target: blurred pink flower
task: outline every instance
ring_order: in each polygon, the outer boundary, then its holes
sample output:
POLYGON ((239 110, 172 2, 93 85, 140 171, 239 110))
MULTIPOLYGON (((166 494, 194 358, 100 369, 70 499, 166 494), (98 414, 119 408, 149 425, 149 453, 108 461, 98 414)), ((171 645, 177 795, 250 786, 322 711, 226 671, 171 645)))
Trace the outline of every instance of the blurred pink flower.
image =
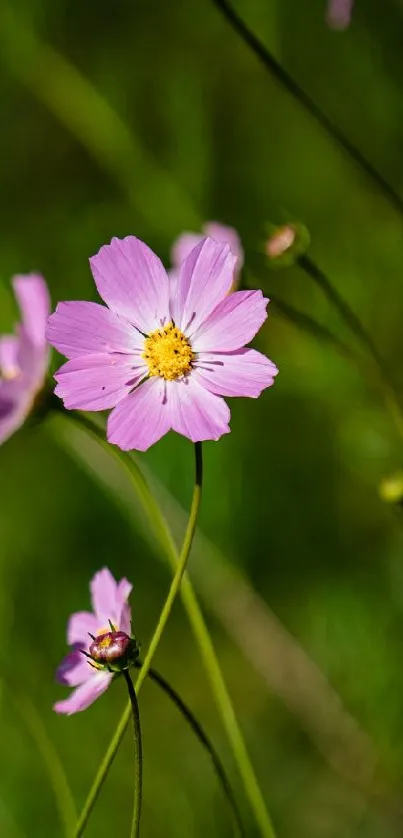
POLYGON ((31 410, 36 396, 43 387, 47 370, 49 353, 45 335, 47 318, 50 311, 50 302, 47 284, 40 274, 16 275, 12 280, 14 292, 21 310, 22 322, 18 327, 15 335, 5 335, 0 337, 0 445, 21 426, 31 410))
POLYGON ((85 709, 95 701, 109 686, 113 678, 113 673, 97 668, 95 664, 91 663, 83 652, 88 652, 93 642, 91 635, 95 637, 111 632, 109 620, 117 630, 131 636, 131 611, 127 600, 133 587, 125 577, 117 583, 108 568, 104 568, 91 579, 90 588, 93 612, 77 612, 70 617, 67 630, 67 642, 72 648, 59 666, 56 675, 60 683, 75 688, 68 698, 54 704, 54 710, 58 713, 70 715, 85 709))
POLYGON ((49 342, 70 359, 56 374, 57 386, 55 391, 68 409, 99 410, 114 408, 108 419, 107 436, 109 441, 124 450, 146 450, 171 429, 194 441, 216 440, 229 431, 230 411, 222 396, 247 396, 255 398, 272 383, 277 371, 275 365, 260 353, 245 347, 265 321, 267 302, 260 290, 230 293, 237 259, 228 245, 206 238, 202 239, 181 264, 175 295, 171 297, 168 275, 158 257, 141 241, 131 236, 121 240, 115 238, 90 260, 98 292, 109 308, 90 302, 59 303, 55 313, 49 317, 47 335, 49 342))
POLYGON ((351 21, 352 8, 354 0, 329 0, 327 14, 327 20, 330 27, 337 29, 344 29, 348 27, 351 21))

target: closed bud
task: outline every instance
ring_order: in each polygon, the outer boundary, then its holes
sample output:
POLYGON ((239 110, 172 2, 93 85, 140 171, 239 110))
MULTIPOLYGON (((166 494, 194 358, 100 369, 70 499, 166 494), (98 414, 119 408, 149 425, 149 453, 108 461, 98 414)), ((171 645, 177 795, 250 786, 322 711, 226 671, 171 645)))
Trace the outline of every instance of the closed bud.
POLYGON ((91 644, 89 648, 89 656, 95 664, 97 668, 117 672, 127 669, 137 661, 139 654, 139 646, 136 640, 122 631, 110 631, 96 637, 91 644))
POLYGON ((268 230, 269 234, 264 244, 264 251, 270 262, 270 267, 285 267, 294 263, 308 248, 310 241, 310 237, 307 228, 303 225, 292 222, 280 226, 268 225, 268 230))

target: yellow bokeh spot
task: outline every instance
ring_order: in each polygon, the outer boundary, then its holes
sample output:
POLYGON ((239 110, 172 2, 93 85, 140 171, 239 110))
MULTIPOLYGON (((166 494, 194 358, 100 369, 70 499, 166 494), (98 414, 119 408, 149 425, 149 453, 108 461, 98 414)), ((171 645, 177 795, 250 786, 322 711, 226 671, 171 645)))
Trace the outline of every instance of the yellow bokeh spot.
POLYGON ((190 371, 194 357, 189 341, 181 331, 180 331, 171 321, 164 328, 153 331, 146 339, 143 356, 147 363, 150 376, 159 376, 167 380, 174 380, 184 375, 190 371))
POLYGON ((403 499, 403 472, 399 471, 392 475, 383 479, 379 487, 379 494, 383 501, 394 504, 397 503, 401 503, 403 499))

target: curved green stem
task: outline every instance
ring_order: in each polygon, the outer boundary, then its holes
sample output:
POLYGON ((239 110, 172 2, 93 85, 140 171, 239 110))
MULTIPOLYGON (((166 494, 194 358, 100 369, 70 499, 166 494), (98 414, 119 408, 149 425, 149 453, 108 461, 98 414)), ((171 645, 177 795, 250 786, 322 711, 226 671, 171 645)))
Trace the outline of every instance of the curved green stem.
MULTIPOLYGON (((236 832, 239 838, 245 838, 245 833, 241 817, 236 798, 230 783, 226 775, 224 767, 218 754, 214 746, 197 719, 178 693, 161 674, 151 667, 148 673, 148 677, 158 685, 166 694, 176 706, 190 726, 192 730, 203 746, 207 751, 212 761, 215 770, 219 779, 232 811, 236 832)), ((141 670, 142 663, 138 661, 135 666, 141 670)))
MULTIPOLYGON (((181 588, 181 597, 198 646, 219 712, 252 810, 261 834, 265 838, 275 838, 275 833, 262 792, 259 786, 220 666, 203 614, 190 579, 185 574, 181 588)), ((144 512, 171 567, 176 569, 178 561, 178 552, 170 529, 142 473, 133 458, 127 457, 116 447, 107 443, 104 430, 83 414, 78 413, 64 414, 60 401, 55 398, 54 402, 59 411, 87 430, 107 452, 111 456, 118 461, 126 473, 142 506, 144 512)), ((130 718, 130 707, 126 707, 98 771, 79 823, 84 819, 84 826, 115 756, 130 718)), ((74 834, 74 838, 78 838, 82 833, 82 829, 74 834)))
POLYGON ((138 838, 140 829, 140 824, 142 797, 142 743, 139 708, 137 697, 131 678, 129 671, 125 670, 123 673, 127 684, 132 712, 134 732, 135 772, 133 816, 132 821, 131 834, 131 838, 138 838))

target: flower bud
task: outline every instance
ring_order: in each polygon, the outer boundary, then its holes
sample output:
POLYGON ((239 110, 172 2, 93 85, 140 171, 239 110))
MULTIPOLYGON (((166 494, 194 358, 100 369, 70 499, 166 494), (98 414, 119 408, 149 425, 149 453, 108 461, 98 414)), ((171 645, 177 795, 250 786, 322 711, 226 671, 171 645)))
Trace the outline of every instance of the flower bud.
POLYGON ((136 640, 122 631, 110 631, 96 637, 91 644, 89 648, 89 656, 94 662, 98 668, 118 672, 128 668, 135 663, 139 655, 139 646, 136 640))
POLYGON ((264 244, 264 250, 266 255, 269 259, 271 267, 281 267, 288 266, 294 263, 300 255, 306 251, 310 242, 310 238, 307 228, 298 223, 292 222, 280 226, 268 225, 268 229, 269 235, 264 244))

